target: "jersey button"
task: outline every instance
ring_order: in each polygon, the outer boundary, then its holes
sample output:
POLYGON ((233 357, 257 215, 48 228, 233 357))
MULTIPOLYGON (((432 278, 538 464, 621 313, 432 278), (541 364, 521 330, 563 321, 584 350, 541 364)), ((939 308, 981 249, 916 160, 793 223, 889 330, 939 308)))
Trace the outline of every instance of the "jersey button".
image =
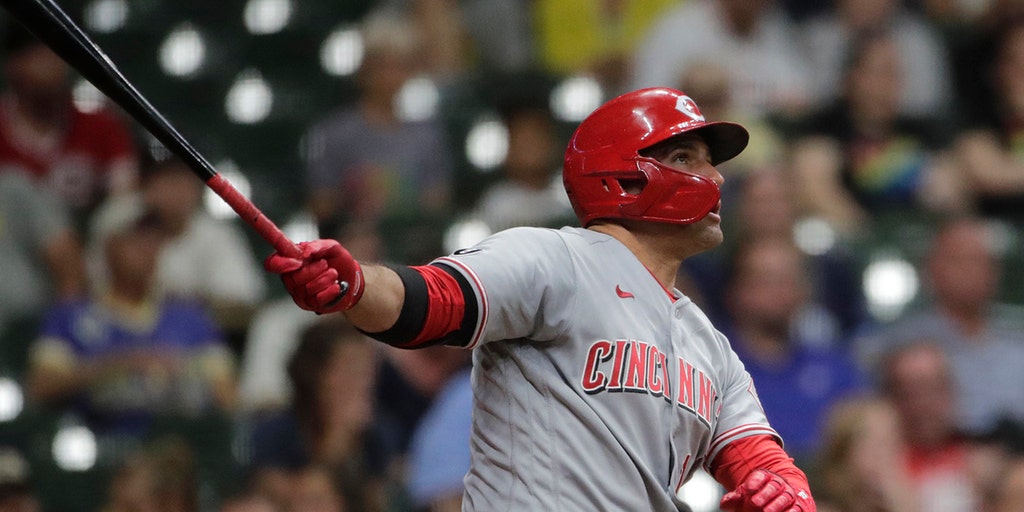
POLYGON ((677 309, 675 312, 675 316, 677 319, 681 319, 682 318, 684 313, 681 309, 677 309))

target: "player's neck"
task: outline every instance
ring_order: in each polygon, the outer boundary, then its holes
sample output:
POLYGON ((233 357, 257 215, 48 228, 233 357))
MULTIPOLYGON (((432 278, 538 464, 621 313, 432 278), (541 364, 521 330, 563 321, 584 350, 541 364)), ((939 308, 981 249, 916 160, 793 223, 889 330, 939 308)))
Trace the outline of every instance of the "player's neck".
POLYGON ((659 242, 665 238, 649 235, 643 231, 632 230, 615 223, 603 223, 590 226, 590 229, 609 235, 625 245, 661 284, 664 288, 671 290, 675 288, 675 283, 682 260, 679 256, 668 250, 664 250, 659 242))

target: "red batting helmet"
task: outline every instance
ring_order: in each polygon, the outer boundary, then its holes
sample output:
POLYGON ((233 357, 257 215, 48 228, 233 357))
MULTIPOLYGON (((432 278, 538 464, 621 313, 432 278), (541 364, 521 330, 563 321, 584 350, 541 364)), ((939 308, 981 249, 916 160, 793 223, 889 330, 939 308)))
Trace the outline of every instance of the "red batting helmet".
POLYGON ((712 164, 716 165, 735 157, 747 146, 749 133, 739 124, 723 122, 707 122, 693 100, 680 91, 667 88, 647 88, 624 94, 604 104, 582 121, 570 140, 565 156, 563 175, 564 185, 576 214, 584 227, 601 218, 624 218, 683 224, 692 223, 704 217, 720 200, 719 186, 708 178, 669 167, 650 157, 641 156, 640 151, 682 133, 698 133, 709 146, 712 164), (645 184, 641 192, 634 194, 625 191, 619 180, 641 181, 645 184))

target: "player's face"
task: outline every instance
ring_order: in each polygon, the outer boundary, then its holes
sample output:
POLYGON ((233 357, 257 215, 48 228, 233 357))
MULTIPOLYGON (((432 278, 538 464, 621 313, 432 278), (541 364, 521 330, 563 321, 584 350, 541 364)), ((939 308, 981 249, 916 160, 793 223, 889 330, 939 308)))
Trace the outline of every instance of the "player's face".
MULTIPOLYGON (((644 155, 655 159, 666 166, 710 179, 721 187, 725 180, 712 163, 710 148, 701 136, 687 133, 671 138, 645 150, 644 155)), ((705 217, 694 223, 682 226, 682 236, 694 245, 697 252, 715 247, 723 241, 720 212, 721 201, 705 217)))

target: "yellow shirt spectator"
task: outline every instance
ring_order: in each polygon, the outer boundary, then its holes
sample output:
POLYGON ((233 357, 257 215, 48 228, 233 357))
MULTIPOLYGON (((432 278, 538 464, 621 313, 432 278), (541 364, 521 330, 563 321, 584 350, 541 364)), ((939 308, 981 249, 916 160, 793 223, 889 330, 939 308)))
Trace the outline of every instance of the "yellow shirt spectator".
POLYGON ((666 7, 678 4, 680 0, 536 0, 534 10, 539 55, 546 70, 559 74, 570 74, 583 71, 595 72, 602 75, 609 64, 622 64, 651 24, 666 7))

